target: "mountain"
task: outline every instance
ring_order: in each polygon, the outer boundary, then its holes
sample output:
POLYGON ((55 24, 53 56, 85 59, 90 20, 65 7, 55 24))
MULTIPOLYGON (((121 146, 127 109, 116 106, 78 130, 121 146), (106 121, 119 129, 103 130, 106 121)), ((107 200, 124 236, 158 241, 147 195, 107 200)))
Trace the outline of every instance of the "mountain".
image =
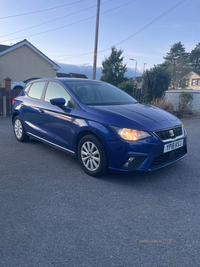
MULTIPOLYGON (((84 74, 90 79, 92 79, 93 73, 93 67, 90 65, 75 65, 67 64, 56 62, 60 67, 59 71, 57 72, 62 73, 73 73, 84 74)), ((128 70, 125 75, 125 76, 129 78, 134 77, 135 77, 135 70, 131 68, 128 68, 128 70)), ((101 71, 102 68, 101 67, 97 67, 96 72, 96 79, 99 80, 102 74, 101 71)), ((136 71, 136 76, 142 76, 142 73, 136 71)))

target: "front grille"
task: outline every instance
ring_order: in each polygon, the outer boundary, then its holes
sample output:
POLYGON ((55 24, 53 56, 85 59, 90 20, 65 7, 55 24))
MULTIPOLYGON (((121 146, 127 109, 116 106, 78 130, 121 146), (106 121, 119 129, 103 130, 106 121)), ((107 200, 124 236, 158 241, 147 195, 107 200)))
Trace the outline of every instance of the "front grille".
POLYGON ((183 134, 183 130, 181 125, 179 126, 170 128, 162 130, 156 131, 154 132, 160 139, 161 140, 163 141, 176 138, 182 136, 183 134), (172 130, 174 134, 174 136, 171 136, 170 134, 170 130, 172 130))
POLYGON ((155 158, 150 167, 150 169, 154 169, 155 168, 163 165, 167 163, 173 162, 175 160, 180 158, 186 154, 187 152, 186 146, 182 147, 178 149, 168 152, 156 157, 155 158))

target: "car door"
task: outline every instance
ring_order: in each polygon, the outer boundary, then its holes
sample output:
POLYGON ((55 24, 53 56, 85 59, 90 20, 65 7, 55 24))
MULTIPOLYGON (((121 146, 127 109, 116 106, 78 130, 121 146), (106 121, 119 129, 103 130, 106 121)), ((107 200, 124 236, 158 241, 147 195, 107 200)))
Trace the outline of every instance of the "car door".
POLYGON ((71 97, 63 86, 57 82, 50 81, 47 86, 46 91, 44 97, 44 101, 43 108, 40 113, 40 117, 41 127, 43 134, 43 138, 48 142, 63 148, 70 150, 71 148, 72 133, 73 121, 71 116, 73 109, 70 107, 68 107, 68 104, 71 99, 71 97), (50 100, 55 98, 64 98, 66 102, 63 108, 50 104, 50 100))
POLYGON ((27 97, 24 98, 24 101, 22 105, 21 111, 21 115, 23 118, 25 128, 26 132, 34 136, 41 136, 42 129, 41 128, 40 117, 41 109, 43 105, 43 101, 41 100, 46 83, 46 81, 41 81, 43 82, 36 82, 29 86, 28 89, 27 97))

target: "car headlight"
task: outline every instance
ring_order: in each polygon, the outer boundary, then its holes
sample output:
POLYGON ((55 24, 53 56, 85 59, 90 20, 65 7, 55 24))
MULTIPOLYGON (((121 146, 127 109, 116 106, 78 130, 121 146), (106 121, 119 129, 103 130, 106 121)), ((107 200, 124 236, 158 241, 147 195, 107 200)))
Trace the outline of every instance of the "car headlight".
POLYGON ((151 136, 148 132, 139 130, 131 129, 127 128, 123 128, 110 126, 122 139, 130 141, 136 141, 147 138, 151 137, 151 136))

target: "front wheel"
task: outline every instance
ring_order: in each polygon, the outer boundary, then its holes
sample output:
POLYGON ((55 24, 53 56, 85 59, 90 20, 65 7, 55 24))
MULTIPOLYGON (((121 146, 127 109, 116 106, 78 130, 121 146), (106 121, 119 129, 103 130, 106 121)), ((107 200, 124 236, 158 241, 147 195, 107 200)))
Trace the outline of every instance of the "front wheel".
POLYGON ((14 119, 13 124, 13 128, 15 136, 18 141, 23 142, 27 141, 29 138, 30 137, 26 135, 20 116, 16 116, 14 119))
POLYGON ((78 157, 82 167, 86 173, 92 176, 97 177, 101 176, 105 174, 107 170, 107 156, 104 148, 102 144, 98 138, 93 135, 85 135, 80 141, 78 147, 78 157))

